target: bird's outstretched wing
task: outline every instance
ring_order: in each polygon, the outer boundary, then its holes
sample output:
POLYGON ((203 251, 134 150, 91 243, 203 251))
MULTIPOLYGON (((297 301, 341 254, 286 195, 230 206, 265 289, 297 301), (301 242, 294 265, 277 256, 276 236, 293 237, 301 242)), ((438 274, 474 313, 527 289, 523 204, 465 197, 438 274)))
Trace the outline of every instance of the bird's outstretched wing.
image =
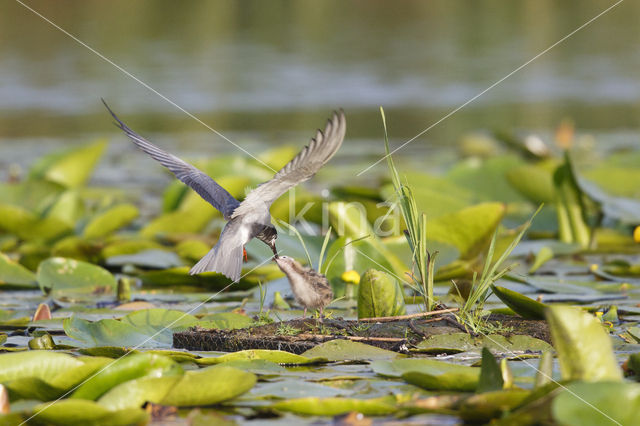
POLYGON ((311 178, 322 166, 328 162, 340 147, 344 138, 346 130, 346 122, 344 114, 342 110, 333 113, 333 117, 328 121, 324 132, 319 130, 309 144, 302 149, 300 153, 275 174, 272 179, 260 185, 248 194, 244 200, 234 212, 233 217, 239 216, 250 213, 265 206, 269 208, 272 203, 292 187, 311 178))
POLYGON ((233 212, 240 203, 227 191, 206 174, 195 167, 187 163, 175 156, 157 147, 141 136, 136 133, 121 121, 109 107, 104 100, 102 100, 105 106, 115 120, 117 125, 134 143, 138 147, 171 171, 181 181, 190 187, 195 191, 205 200, 222 213, 225 219, 229 220, 233 212))

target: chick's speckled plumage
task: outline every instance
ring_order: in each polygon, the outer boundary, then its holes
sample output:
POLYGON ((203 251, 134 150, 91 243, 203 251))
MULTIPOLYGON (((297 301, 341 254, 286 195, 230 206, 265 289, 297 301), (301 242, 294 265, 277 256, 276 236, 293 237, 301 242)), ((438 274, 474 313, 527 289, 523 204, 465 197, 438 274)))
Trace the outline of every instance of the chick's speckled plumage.
POLYGON ((307 308, 318 309, 322 315, 323 308, 331 302, 333 297, 333 293, 327 278, 311 268, 303 266, 294 259, 287 256, 277 256, 274 260, 287 277, 296 300, 304 309, 306 315, 307 308))

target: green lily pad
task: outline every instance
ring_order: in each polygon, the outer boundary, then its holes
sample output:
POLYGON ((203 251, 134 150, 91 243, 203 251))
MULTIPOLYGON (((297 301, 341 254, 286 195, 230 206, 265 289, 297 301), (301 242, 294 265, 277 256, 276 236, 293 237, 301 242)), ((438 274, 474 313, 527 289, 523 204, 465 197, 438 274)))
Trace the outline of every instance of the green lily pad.
POLYGON ((110 360, 106 358, 75 358, 67 354, 40 350, 23 353, 13 353, 0 355, 0 364, 4 374, 0 374, 0 379, 8 388, 12 398, 48 400, 60 397, 68 390, 77 385, 99 369, 106 365, 110 360))
MULTIPOLYGON (((221 290, 230 284, 231 280, 221 274, 214 272, 208 272, 195 275, 189 275, 189 267, 178 267, 157 271, 148 271, 141 274, 139 276, 145 286, 180 286, 182 285, 206 288, 212 290, 221 290)), ((275 276, 281 276, 282 274, 276 265, 268 264, 261 267, 253 269, 250 274, 241 278, 239 282, 233 284, 231 288, 234 290, 247 290, 256 286, 259 281, 265 282, 271 280, 275 276)))
POLYGON ((223 366, 215 366, 199 370, 186 372, 182 375, 176 376, 154 377, 145 377, 122 383, 112 389, 99 399, 100 405, 112 410, 116 409, 133 408, 141 407, 147 401, 162 405, 177 406, 187 406, 212 405, 239 396, 252 388, 257 380, 255 375, 235 368, 223 366))
POLYGON ((32 289, 38 287, 35 274, 19 264, 10 260, 5 254, 0 253, 0 288, 5 289, 17 288, 18 289, 32 289))
POLYGON ((84 185, 89 178, 95 166, 99 160, 108 143, 104 139, 91 144, 46 155, 40 158, 32 167, 29 174, 30 178, 45 179, 49 181, 58 183, 64 186, 75 188, 84 185))
POLYGON ((162 400, 162 405, 179 406, 210 405, 234 398, 246 392, 252 388, 257 381, 257 377, 253 374, 232 367, 220 366, 206 368, 198 371, 187 371, 181 379, 169 392, 162 400))
POLYGON ((47 424, 64 426, 69 425, 108 426, 124 426, 138 424, 146 424, 150 419, 150 415, 145 411, 139 408, 118 410, 111 410, 107 409, 93 401, 69 399, 65 399, 51 403, 45 403, 35 407, 34 412, 38 420, 47 424))
POLYGON ((406 309, 404 301, 404 294, 402 288, 394 277, 384 272, 373 269, 369 269, 362 277, 358 286, 358 318, 366 318, 392 316, 402 315, 406 314, 406 309))
POLYGON ((25 316, 25 312, 15 311, 10 311, 0 310, 0 323, 3 327, 14 328, 26 328, 31 321, 31 316, 25 316))
POLYGON ((83 215, 85 211, 84 203, 77 190, 67 190, 57 196, 53 204, 46 209, 45 216, 50 218, 54 218, 63 222, 72 228, 75 224, 83 215))
POLYGON ((304 352, 302 356, 309 358, 323 358, 330 361, 353 360, 377 360, 398 358, 403 356, 397 353, 361 343, 342 339, 336 339, 318 345, 304 352))
POLYGON ((399 359, 392 361, 374 361, 371 365, 372 369, 378 374, 390 377, 401 377, 410 383, 426 389, 443 390, 474 391, 477 387, 480 374, 480 369, 475 367, 471 367, 428 359, 419 359, 399 359))
POLYGON ((501 390, 474 395, 464 400, 460 406, 460 416, 464 419, 470 422, 487 422, 492 419, 501 417, 506 412, 508 412, 522 404, 531 392, 526 390, 516 389, 512 390, 501 390))
POLYGON ((123 227, 125 227, 138 217, 139 211, 136 206, 129 204, 121 204, 110 208, 107 210, 95 216, 88 222, 83 231, 83 236, 90 238, 97 238, 104 237, 123 227))
POLYGON ((565 390, 554 399, 551 406, 553 417, 559 424, 568 425, 584 426, 608 424, 617 424, 627 426, 640 424, 640 385, 633 383, 609 382, 600 382, 594 383, 578 382, 567 385, 565 390))
POLYGON ((420 352, 435 354, 445 353, 450 354, 468 351, 477 348, 477 346, 473 338, 467 333, 459 332, 460 333, 442 334, 433 335, 422 341, 417 346, 417 350, 420 352))
POLYGON ((79 385, 96 372, 105 367, 111 362, 112 359, 100 357, 78 357, 79 360, 82 361, 82 365, 61 372, 48 382, 53 386, 67 391, 79 385))
POLYGON ((495 230, 505 214, 505 206, 501 203, 485 203, 472 206, 451 214, 445 215, 429 221, 427 228, 427 235, 429 239, 454 245, 459 250, 461 259, 470 259, 474 257, 488 245, 495 230))
POLYGON ((14 183, 10 183, 0 182, 0 198, 3 202, 11 205, 18 206, 30 211, 34 211, 42 206, 42 202, 49 197, 55 196, 63 192, 66 189, 61 185, 51 182, 40 180, 26 180, 14 183))
POLYGON ((29 351, 24 353, 12 353, 0 355, 0 383, 27 377, 35 377, 47 382, 51 382, 62 372, 84 365, 84 363, 76 358, 70 355, 62 353, 47 351, 29 351))
POLYGON ((615 166, 607 164, 609 162, 605 162, 592 169, 583 172, 583 175, 588 179, 596 183, 612 195, 620 197, 640 198, 640 172, 635 166, 625 167, 615 166))
POLYGON ((154 219, 144 226, 140 231, 140 235, 144 237, 154 237, 158 235, 176 233, 196 233, 201 232, 208 223, 215 217, 221 215, 218 211, 197 194, 188 188, 186 188, 186 194, 181 200, 179 207, 175 210, 163 214, 154 219))
POLYGON ((305 398, 290 399, 273 404, 271 407, 277 410, 291 412, 304 415, 327 416, 334 416, 351 412, 356 412, 371 416, 379 416, 391 414, 397 410, 395 398, 391 397, 386 397, 371 399, 339 398, 323 398, 309 397, 305 398))
POLYGON ((514 155, 500 156, 490 158, 479 164, 475 159, 459 163, 452 168, 447 174, 448 179, 455 184, 466 189, 471 192, 476 196, 477 201, 488 201, 515 202, 522 201, 523 197, 509 184, 505 176, 511 170, 521 166, 523 163, 522 159, 514 155))
POLYGON ((193 316, 180 311, 157 308, 158 309, 146 309, 133 312, 123 317, 121 321, 134 327, 134 329, 140 332, 152 334, 165 327, 169 327, 173 330, 178 330, 185 329, 193 325, 197 319, 193 316))
POLYGON ((252 390, 251 395, 253 397, 276 399, 282 399, 312 397, 319 398, 347 396, 355 392, 348 389, 341 389, 316 383, 312 383, 296 378, 288 378, 274 383, 263 384, 257 389, 252 390))
POLYGON ((138 351, 132 350, 126 348, 114 346, 93 346, 91 347, 78 349, 78 353, 94 357, 98 357, 119 358, 124 356, 128 354, 139 353, 138 351))
MULTIPOLYGON (((74 315, 63 320, 63 325, 66 335, 87 345, 116 346, 135 346, 139 344, 143 344, 150 336, 142 333, 138 333, 133 327, 120 321, 113 319, 105 319, 94 322, 78 318, 74 315)), ((148 342, 150 346, 159 345, 155 339, 154 341, 148 342)))
POLYGON ((478 384, 478 375, 476 371, 461 369, 458 371, 452 371, 434 374, 420 371, 411 371, 404 373, 401 377, 407 382, 428 390, 441 390, 464 391, 474 391, 478 384))
MULTIPOLYGON (((159 234, 174 233, 197 233, 203 230, 206 225, 215 217, 221 215, 218 211, 196 193, 189 188, 185 188, 186 193, 180 200, 177 209, 165 213, 151 221, 146 226, 141 229, 140 234, 146 237, 153 237, 159 234)), ((232 176, 226 176, 215 179, 219 184, 233 195, 237 197, 244 194, 244 189, 251 183, 248 178, 232 176)), ((175 185, 185 185, 179 183, 175 185)))
MULTIPOLYGON (((434 176, 422 173, 409 172, 402 175, 411 190, 419 210, 426 213, 429 219, 432 219, 446 214, 453 213, 471 204, 473 200, 473 196, 471 192, 453 183, 448 179, 434 176)), ((395 189, 392 184, 382 186, 380 193, 385 200, 391 200, 395 198, 395 189)))
POLYGON ((618 381, 622 379, 622 374, 615 357, 609 335, 605 331, 601 323, 593 316, 578 308, 563 306, 550 306, 546 311, 547 319, 550 329, 554 346, 557 351, 562 378, 574 380, 595 381, 607 380, 618 381))
POLYGON ((50 401, 61 397, 65 394, 66 390, 62 388, 56 387, 43 380, 36 377, 24 377, 5 383, 4 385, 8 392, 10 400, 14 401, 25 400, 50 401))
POLYGON ((535 273, 539 268, 554 257, 554 253, 551 247, 547 246, 543 246, 536 254, 534 261, 529 269, 528 273, 531 274, 535 273))
POLYGON ((303 364, 314 363, 325 360, 324 358, 314 357, 309 357, 278 350, 258 350, 245 350, 227 354, 213 358, 200 358, 197 362, 202 365, 207 364, 218 364, 240 360, 253 360, 257 359, 266 360, 274 363, 283 364, 303 364))
POLYGON ((112 388, 121 383, 141 377, 146 376, 161 377, 159 376, 182 374, 182 370, 174 361, 167 357, 159 355, 146 353, 134 354, 111 361, 108 365, 87 381, 81 384, 69 397, 72 398, 95 400, 112 388))
POLYGON ((157 242, 150 239, 138 238, 133 239, 128 239, 116 240, 107 244, 101 252, 101 258, 107 259, 111 257, 129 254, 133 254, 148 250, 159 250, 166 249, 164 246, 157 242))
MULTIPOLYGON (((239 360, 225 361, 224 366, 237 368, 241 370, 250 372, 263 377, 271 377, 276 378, 288 372, 286 368, 277 363, 261 359, 237 359, 239 360)), ((210 357, 202 357, 195 360, 196 363, 201 366, 212 365, 216 365, 206 361, 210 357)))
POLYGON ((542 203, 551 203, 554 201, 555 193, 553 182, 553 171, 551 167, 558 167, 554 162, 545 162, 541 164, 531 165, 524 165, 511 169, 506 172, 506 178, 510 185, 515 188, 518 192, 532 202, 538 205, 542 203))
POLYGON ((85 261, 91 263, 96 263, 100 261, 100 258, 99 254, 102 247, 101 242, 73 235, 70 235, 59 240, 54 244, 51 250, 51 255, 55 257, 62 257, 85 261))
POLYGON ((480 376, 476 392, 481 393, 492 391, 500 390, 503 388, 504 382, 501 369, 496 359, 487 347, 482 348, 482 359, 480 376))
POLYGON ((202 200, 200 209, 195 210, 199 212, 195 216, 192 212, 179 210, 163 214, 151 221, 140 230, 140 235, 144 237, 154 237, 158 235, 172 233, 196 233, 201 232, 204 228, 213 218, 216 214, 216 210, 209 204, 206 201, 202 200))
POLYGON ((492 350, 495 352, 508 353, 516 351, 535 352, 547 351, 553 349, 551 345, 544 341, 527 335, 512 335, 507 337, 497 334, 484 335, 481 341, 483 346, 492 350))
POLYGON ((496 296, 506 305, 523 318, 534 320, 541 320, 545 318, 545 309, 547 305, 538 302, 510 289, 498 286, 492 286, 491 288, 496 296))
POLYGON ((210 245, 200 240, 185 240, 176 245, 175 252, 182 258, 190 261, 194 263, 198 261, 208 253, 211 248, 210 245))
POLYGON ((98 400, 99 405, 111 410, 138 408, 147 402, 159 404, 167 393, 180 381, 181 375, 158 377, 146 376, 119 384, 111 389, 98 400))
POLYGON ((127 254, 109 257, 104 262, 109 266, 113 266, 134 265, 145 268, 155 268, 159 269, 166 268, 178 267, 183 265, 183 262, 177 254, 163 249, 151 249, 132 254, 127 254))
POLYGON ((102 288, 115 289, 116 285, 115 277, 107 270, 96 265, 73 259, 57 257, 53 257, 41 262, 37 271, 37 280, 43 292, 76 289, 86 289, 90 290, 102 287, 102 288))
POLYGON ((172 336, 174 332, 183 330, 189 327, 199 324, 198 320, 194 316, 178 311, 163 309, 148 309, 130 313, 119 320, 111 319, 104 319, 93 322, 73 316, 64 320, 63 325, 65 332, 68 336, 88 345, 101 346, 167 347, 171 346, 173 340, 172 336))
POLYGON ((48 241, 53 240, 71 232, 72 228, 68 224, 61 220, 54 217, 47 217, 41 218, 29 211, 21 207, 7 204, 0 204, 0 230, 4 230, 25 240, 35 240, 48 241))
MULTIPOLYGON (((241 170, 239 174, 225 175, 220 173, 222 168, 217 165, 213 167, 210 162, 200 169, 215 179, 218 184, 224 188, 233 196, 238 199, 244 198, 246 188, 250 186, 252 182, 251 178, 247 176, 247 170, 241 170), (209 173, 215 171, 217 173, 209 173)), ((203 199, 194 191, 179 181, 173 181, 171 186, 175 185, 183 188, 184 194, 180 196, 178 202, 173 209, 167 209, 164 211, 176 211, 189 212, 198 215, 197 210, 201 209, 203 199)), ((214 209, 214 216, 221 217, 220 213, 214 209)), ((169 203, 164 206, 168 207, 169 203)))

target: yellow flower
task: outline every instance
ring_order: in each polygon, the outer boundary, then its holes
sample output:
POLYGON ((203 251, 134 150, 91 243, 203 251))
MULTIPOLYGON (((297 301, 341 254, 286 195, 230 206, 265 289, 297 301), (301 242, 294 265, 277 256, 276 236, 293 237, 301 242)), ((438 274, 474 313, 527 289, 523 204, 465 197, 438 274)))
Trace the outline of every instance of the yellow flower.
POLYGON ((633 236, 634 240, 636 243, 640 243, 640 225, 634 229, 633 236))
POLYGON ((360 280, 360 276, 357 271, 353 270, 349 270, 351 271, 345 271, 341 276, 342 281, 347 282, 345 283, 359 284, 360 280))

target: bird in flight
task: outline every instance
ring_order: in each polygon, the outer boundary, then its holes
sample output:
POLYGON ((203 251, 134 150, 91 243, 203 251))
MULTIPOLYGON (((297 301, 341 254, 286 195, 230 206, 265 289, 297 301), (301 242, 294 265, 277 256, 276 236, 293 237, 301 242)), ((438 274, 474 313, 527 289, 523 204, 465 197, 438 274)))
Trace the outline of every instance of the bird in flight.
POLYGON ((241 275, 244 247, 252 238, 257 238, 267 244, 277 257, 276 243, 277 232, 271 221, 270 207, 273 202, 294 186, 313 177, 318 170, 331 159, 341 145, 346 131, 346 123, 343 111, 335 112, 323 131, 319 130, 307 145, 270 180, 259 185, 240 202, 205 173, 175 156, 157 147, 124 124, 115 114, 103 99, 106 108, 115 120, 117 125, 133 142, 139 148, 168 169, 181 181, 190 187, 215 208, 220 211, 227 222, 216 245, 189 270, 192 275, 210 271, 221 273, 234 281, 238 281, 241 275))

